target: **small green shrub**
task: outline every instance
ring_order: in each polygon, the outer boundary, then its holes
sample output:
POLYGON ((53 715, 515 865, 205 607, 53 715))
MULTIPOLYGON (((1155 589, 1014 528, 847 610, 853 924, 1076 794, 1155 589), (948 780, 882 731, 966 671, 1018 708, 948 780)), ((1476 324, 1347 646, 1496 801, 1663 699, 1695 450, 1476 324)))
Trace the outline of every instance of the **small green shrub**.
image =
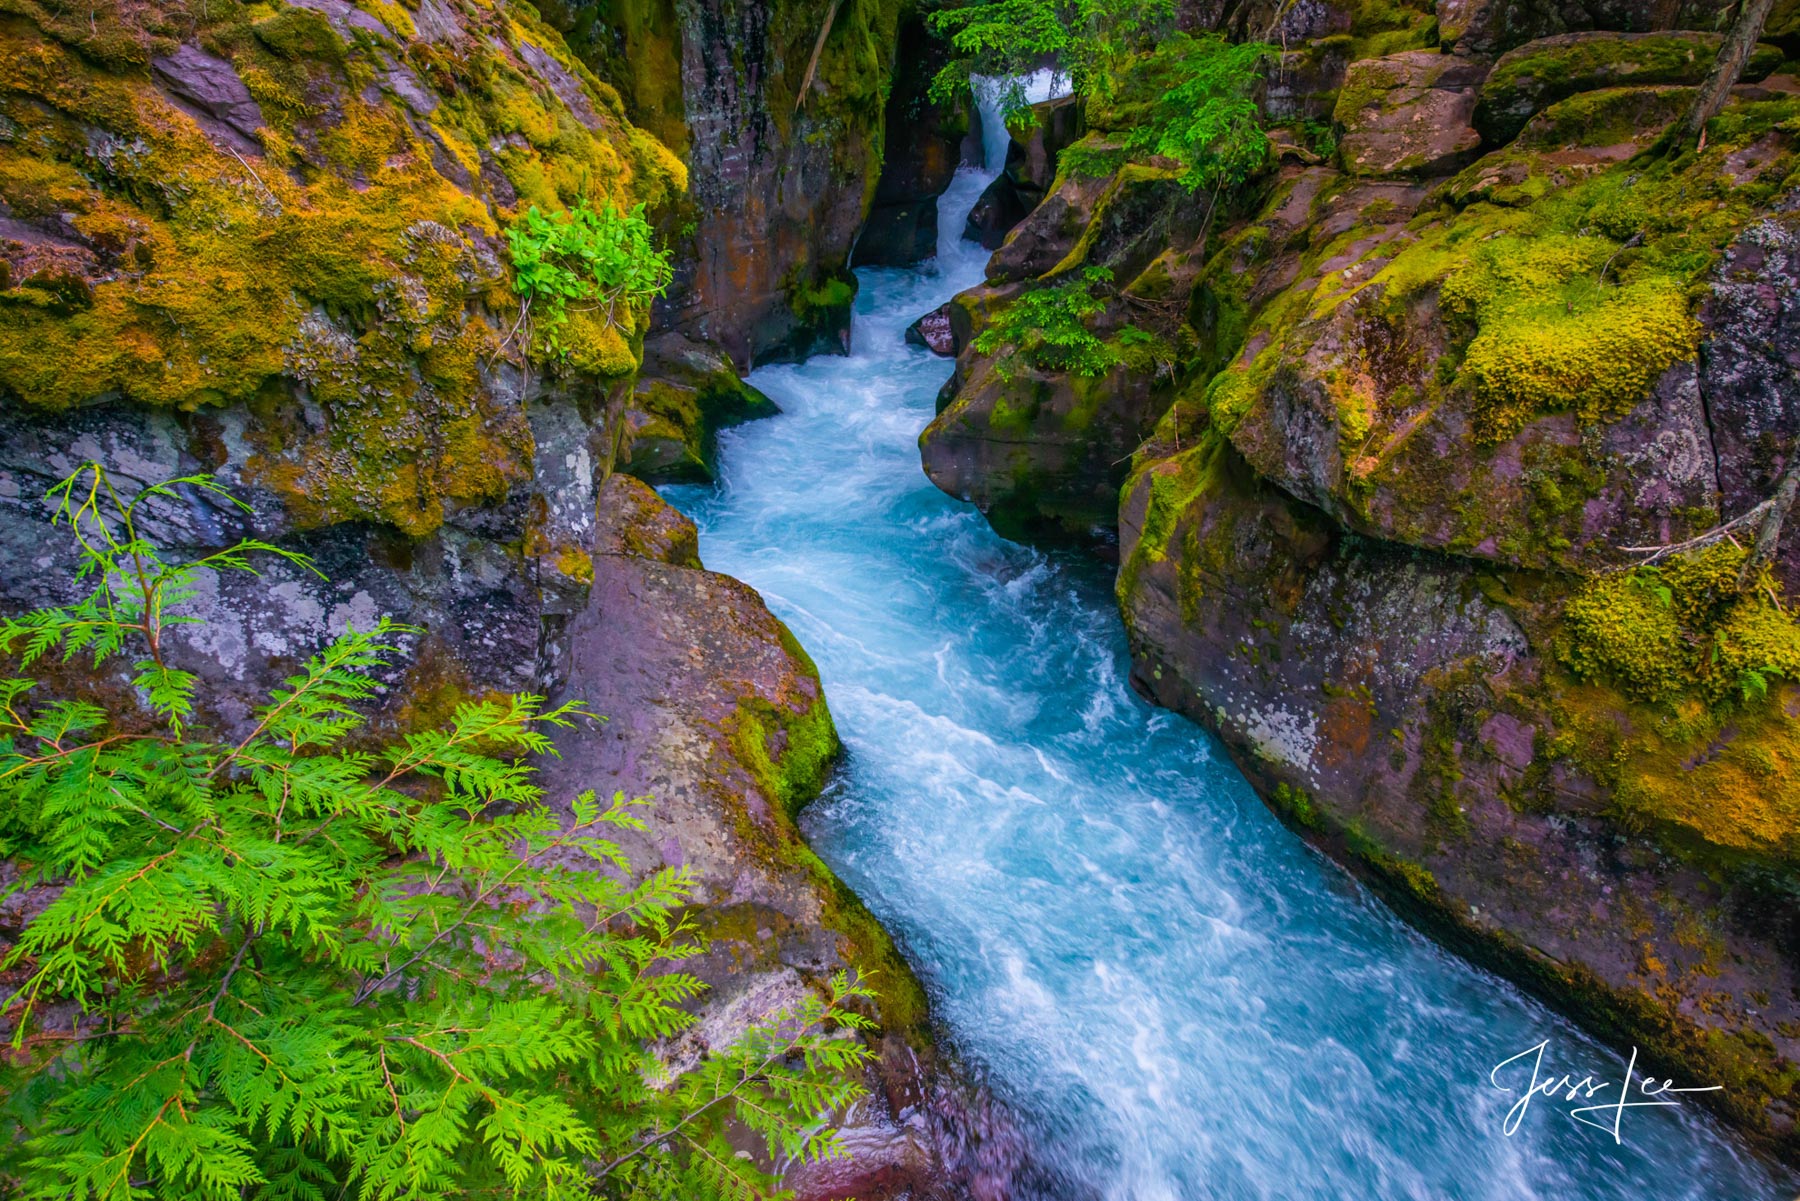
POLYGON ((187 488, 222 493, 206 476, 168 482, 122 502, 97 464, 59 485, 59 517, 80 539, 91 594, 79 603, 0 620, 0 649, 30 670, 47 656, 135 657, 136 688, 111 707, 94 698, 30 701, 32 678, 0 679, 0 836, 19 933, 3 958, 11 1055, 0 1070, 0 1193, 97 1201, 361 1198, 368 1201, 489 1195, 666 1199, 764 1196, 771 1182, 735 1152, 748 1130, 775 1161, 837 1154, 830 1117, 858 1096, 864 1044, 831 1031, 869 1025, 847 1005, 870 994, 843 978, 672 1080, 651 1046, 693 1024, 684 1007, 704 986, 673 965, 700 950, 680 909, 693 888, 685 869, 655 871, 636 883, 611 831, 643 829, 635 801, 583 794, 560 816, 534 783, 531 756, 555 752, 548 734, 583 715, 519 695, 460 705, 448 725, 370 746, 362 713, 406 630, 384 619, 369 631, 348 630, 303 664, 230 739, 199 731, 200 679, 169 664, 165 632, 185 622, 202 573, 244 568, 269 546, 247 541, 193 562, 169 562, 138 531, 138 510, 187 488))
POLYGON ((561 338, 571 305, 584 310, 604 310, 604 325, 615 326, 623 309, 647 303, 664 292, 673 276, 668 253, 657 248, 641 204, 622 214, 609 203, 596 211, 584 199, 573 209, 547 216, 533 204, 506 232, 514 270, 513 287, 526 303, 521 322, 535 324, 550 358, 565 361, 571 350, 561 338))
POLYGON ((1102 376, 1121 360, 1120 351, 1087 329, 1087 320, 1105 311, 1106 301, 1096 290, 1112 283, 1112 273, 1106 268, 1088 267, 1078 277, 1056 285, 1035 287, 1016 298, 973 340, 973 348, 983 355, 997 356, 996 369, 1003 378, 1011 379, 1020 359, 1036 368, 1082 376, 1102 376))

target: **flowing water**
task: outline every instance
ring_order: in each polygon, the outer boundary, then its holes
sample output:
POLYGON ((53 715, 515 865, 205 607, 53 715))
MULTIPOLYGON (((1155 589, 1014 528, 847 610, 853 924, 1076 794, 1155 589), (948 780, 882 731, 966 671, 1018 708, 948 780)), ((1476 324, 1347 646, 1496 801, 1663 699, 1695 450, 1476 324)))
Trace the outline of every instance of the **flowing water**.
POLYGON ((1690 1106, 1626 1111, 1620 1144, 1540 1097, 1510 1138, 1501 1131, 1512 1097, 1489 1084, 1490 1068, 1546 1039, 1545 1067, 1618 1081, 1625 1064, 1513 988, 1434 947, 1277 823, 1206 733, 1130 693, 1123 637, 1104 568, 1079 558, 1048 555, 1000 539, 972 508, 941 495, 921 473, 916 443, 950 365, 901 341, 909 320, 980 280, 985 253, 956 236, 990 172, 964 170, 943 199, 940 256, 920 270, 864 270, 851 355, 763 369, 751 377, 785 412, 724 435, 719 486, 668 491, 699 522, 706 565, 754 584, 817 660, 848 755, 832 786, 803 818, 810 841, 894 932, 922 977, 954 1045, 1020 1117, 1049 1173, 1071 1194, 1146 1201, 1245 1198, 1387 1201, 1399 1198, 1792 1198, 1794 1183, 1754 1160, 1690 1106))

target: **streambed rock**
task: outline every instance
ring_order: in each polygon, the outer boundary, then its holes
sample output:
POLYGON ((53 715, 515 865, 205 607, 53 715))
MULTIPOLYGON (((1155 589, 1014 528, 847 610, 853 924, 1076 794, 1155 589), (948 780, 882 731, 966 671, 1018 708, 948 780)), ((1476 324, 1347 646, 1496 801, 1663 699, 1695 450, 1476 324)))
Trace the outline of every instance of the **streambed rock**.
POLYGON ((960 344, 956 336, 948 302, 918 318, 907 327, 904 336, 906 343, 925 347, 941 357, 955 357, 960 351, 960 344))

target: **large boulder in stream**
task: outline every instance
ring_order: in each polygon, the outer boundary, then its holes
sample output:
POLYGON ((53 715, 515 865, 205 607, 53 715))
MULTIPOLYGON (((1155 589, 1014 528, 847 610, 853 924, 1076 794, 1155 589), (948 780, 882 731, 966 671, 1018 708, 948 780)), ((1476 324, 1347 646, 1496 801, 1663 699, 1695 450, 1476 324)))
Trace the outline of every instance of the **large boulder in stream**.
POLYGON ((794 817, 818 792, 838 752, 838 740, 814 664, 748 585, 700 568, 693 524, 632 477, 615 474, 604 487, 590 601, 567 627, 568 669, 561 696, 581 700, 605 720, 581 724, 557 738, 559 757, 543 761, 543 782, 551 798, 568 798, 585 789, 649 798, 645 830, 617 836, 637 871, 685 867, 696 883, 690 921, 709 949, 682 965, 710 986, 697 1002, 698 1022, 663 1049, 667 1061, 682 1067, 738 1036, 745 1024, 797 1002, 834 972, 847 969, 875 979, 882 1030, 869 1080, 872 1095, 844 1132, 851 1159, 792 1171, 785 1182, 805 1201, 940 1197, 969 1186, 983 1173, 983 1144, 1006 1165, 1007 1129, 976 1092, 960 1085, 930 1041, 924 995, 886 932, 800 837, 794 817))

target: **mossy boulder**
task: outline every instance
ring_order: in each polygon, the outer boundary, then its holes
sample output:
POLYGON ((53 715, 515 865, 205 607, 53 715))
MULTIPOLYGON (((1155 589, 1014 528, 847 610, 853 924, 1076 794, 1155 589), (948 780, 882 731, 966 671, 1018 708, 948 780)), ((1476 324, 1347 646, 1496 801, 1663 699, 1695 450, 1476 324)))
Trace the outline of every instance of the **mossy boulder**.
POLYGON ((1619 113, 1657 116, 1674 110, 1661 89, 1612 89, 1570 97, 1536 116, 1517 144, 1472 167, 1434 195, 1456 203, 1411 214, 1403 207, 1313 226, 1304 245, 1272 256, 1292 282, 1248 313, 1233 296, 1250 279, 1225 255, 1202 276, 1201 294, 1213 299, 1213 360, 1227 365, 1206 387, 1212 418, 1257 469, 1352 529, 1400 542, 1534 566, 1599 566, 1630 561, 1622 547, 1681 540, 1722 520, 1710 414, 1739 403, 1727 389, 1712 393, 1703 379, 1697 299, 1708 292, 1707 269, 1770 198, 1793 186, 1786 100, 1748 101, 1732 108, 1704 153, 1635 166, 1615 151, 1619 113), (1603 143, 1605 154, 1581 145, 1585 137, 1603 143))
POLYGON ((1579 93, 1534 115, 1511 143, 1478 159, 1447 184, 1442 196, 1458 208, 1477 203, 1526 208, 1586 178, 1610 170, 1652 146, 1667 127, 1677 120, 1692 102, 1694 89, 1675 87, 1629 87, 1579 93))
POLYGON ((615 472, 600 488, 596 507, 598 515, 593 554, 634 557, 686 568, 701 569, 697 529, 691 520, 664 501, 649 485, 630 475, 615 472))
POLYGON ((1719 0, 1678 0, 1674 3, 1651 0, 1576 0, 1572 3, 1550 3, 1545 0, 1443 0, 1437 6, 1437 31, 1443 46, 1461 55, 1490 56, 1502 54, 1535 40, 1576 31, 1606 31, 1612 33, 1649 33, 1674 30, 1719 30, 1729 23, 1732 6, 1719 0))
POLYGON ((1421 49, 1352 62, 1346 73, 1333 116, 1343 133, 1339 141, 1339 157, 1345 170, 1360 175, 1426 175, 1448 173, 1467 163, 1481 142, 1470 123, 1486 67, 1481 62, 1421 49))
MULTIPOLYGON (((1558 101, 1582 92, 1621 87, 1661 85, 1696 86, 1710 69, 1723 38, 1718 34, 1682 31, 1644 34, 1590 33, 1565 34, 1532 41, 1501 56, 1482 85, 1472 122, 1487 144, 1496 147, 1514 139, 1534 115, 1558 101)), ((1773 46, 1759 45, 1753 53, 1742 76, 1747 82, 1762 79, 1782 61, 1783 54, 1773 46)))
POLYGON ((624 117, 618 94, 590 74, 528 7, 501 3, 364 10, 346 4, 93 7, 75 22, 53 7, 19 0, 0 32, 0 416, 17 436, 0 481, 9 516, 0 597, 8 605, 39 603, 68 560, 41 496, 50 483, 91 455, 131 483, 210 471, 254 505, 247 519, 190 499, 167 515, 174 549, 208 547, 240 530, 317 556, 330 581, 287 570, 206 597, 209 625, 181 653, 230 696, 281 679, 318 639, 384 613, 421 626, 451 675, 527 691, 557 670, 539 628, 586 594, 596 485, 610 467, 616 422, 650 314, 574 314, 562 333, 569 355, 552 362, 521 320, 501 231, 527 205, 556 211, 579 201, 666 210, 687 184, 682 163, 624 117))
MULTIPOLYGON (((528 385, 499 235, 507 213, 527 202, 558 209, 584 195, 601 204, 666 203, 685 183, 681 164, 622 120, 603 85, 568 75, 585 111, 576 113, 543 80, 561 39, 522 14, 498 44, 461 34, 483 50, 484 85, 443 97, 426 122, 381 81, 406 77, 406 93, 438 94, 405 63, 406 36, 351 26, 347 41, 310 10, 293 10, 323 30, 268 42, 251 8, 229 2, 208 8, 204 52, 155 27, 137 30, 154 74, 96 67, 48 21, 7 25, 0 101, 10 133, 0 144, 0 199, 14 217, 0 244, 13 287, 0 294, 0 390, 13 402, 52 412, 104 397, 189 411, 241 404, 260 414, 248 474, 281 494, 301 525, 382 520, 415 537, 430 533, 452 508, 497 503, 531 477, 532 448, 523 395, 556 386, 540 369, 528 385)), ((594 381, 629 377, 648 314, 627 312, 617 327, 587 317, 568 325, 570 373, 594 381)))
POLYGON ((656 335, 646 342, 642 367, 634 385, 624 417, 618 458, 619 468, 652 483, 710 481, 714 475, 717 431, 727 426, 780 412, 775 403, 740 378, 730 360, 716 349, 692 342, 677 333, 656 335))

